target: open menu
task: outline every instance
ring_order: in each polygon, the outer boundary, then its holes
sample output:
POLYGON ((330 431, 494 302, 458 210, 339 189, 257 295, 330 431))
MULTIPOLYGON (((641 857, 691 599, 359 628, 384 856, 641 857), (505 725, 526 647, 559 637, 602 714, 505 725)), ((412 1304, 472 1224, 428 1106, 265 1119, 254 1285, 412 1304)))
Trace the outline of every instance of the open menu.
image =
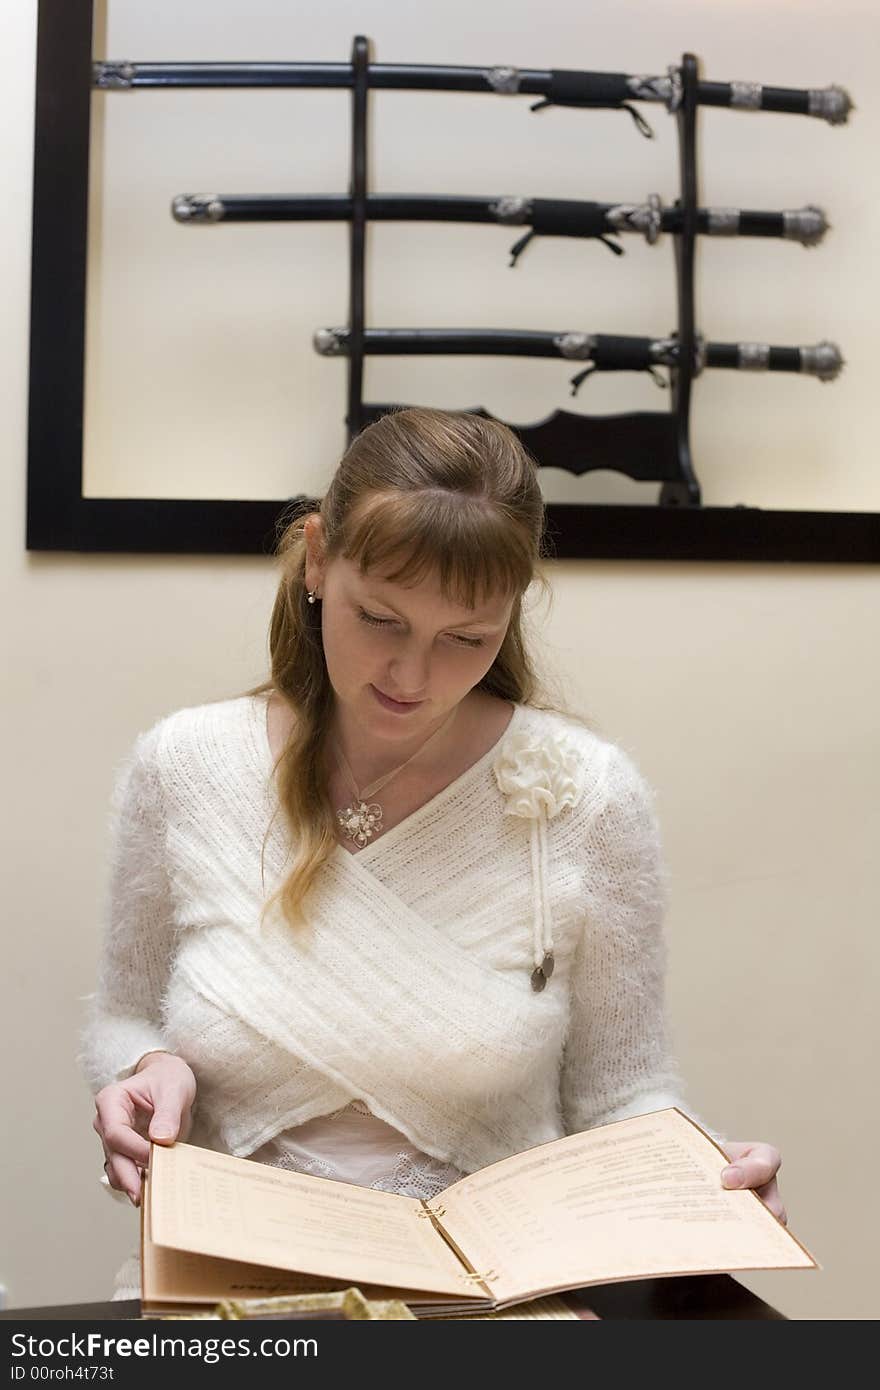
POLYGON ((186 1144, 152 1145, 142 1204, 142 1306, 145 1314, 192 1310, 225 1299, 325 1291, 357 1285, 368 1298, 401 1298, 417 1316, 479 1314, 583 1286, 650 1277, 787 1268, 819 1268, 817 1261, 751 1190, 723 1189, 720 1174, 729 1161, 718 1144, 678 1108, 667 1108, 568 1136, 528 1149, 463 1177, 429 1201, 289 1171, 186 1144))

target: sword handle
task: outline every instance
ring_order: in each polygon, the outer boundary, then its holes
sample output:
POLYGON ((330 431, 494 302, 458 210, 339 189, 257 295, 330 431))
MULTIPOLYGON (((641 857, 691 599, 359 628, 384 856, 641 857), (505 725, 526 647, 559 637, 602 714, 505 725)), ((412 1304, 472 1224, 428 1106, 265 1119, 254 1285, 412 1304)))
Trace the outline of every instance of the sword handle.
POLYGON ((841 372, 844 362, 839 345, 823 339, 819 344, 796 347, 783 347, 762 343, 708 343, 705 348, 706 364, 710 367, 731 368, 746 371, 775 371, 796 372, 814 376, 822 382, 834 380, 841 372))

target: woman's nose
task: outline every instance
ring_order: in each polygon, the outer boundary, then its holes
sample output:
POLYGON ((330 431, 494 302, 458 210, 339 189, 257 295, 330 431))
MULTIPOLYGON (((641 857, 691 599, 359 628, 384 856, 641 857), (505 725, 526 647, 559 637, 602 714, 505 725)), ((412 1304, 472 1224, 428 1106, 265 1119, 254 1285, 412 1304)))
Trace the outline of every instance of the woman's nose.
POLYGON ((430 683, 430 674, 431 652, 414 648, 401 654, 390 664, 389 677, 395 698, 416 700, 422 698, 430 683))

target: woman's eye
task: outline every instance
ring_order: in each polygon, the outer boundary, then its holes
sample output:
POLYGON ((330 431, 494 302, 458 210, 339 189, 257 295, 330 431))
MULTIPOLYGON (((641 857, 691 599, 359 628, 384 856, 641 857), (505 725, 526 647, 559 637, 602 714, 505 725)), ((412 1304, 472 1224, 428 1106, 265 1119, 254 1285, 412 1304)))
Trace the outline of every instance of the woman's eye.
POLYGON ((360 619, 366 623, 375 626, 384 626, 393 623, 393 619, 382 618, 371 615, 361 608, 359 612, 360 619))
MULTIPOLYGON (((370 614, 366 610, 358 609, 360 620, 369 625, 376 627, 384 627, 396 624, 394 619, 380 617, 370 614)), ((455 642, 468 647, 475 648, 483 646, 483 638, 469 638, 456 634, 450 634, 455 642)))

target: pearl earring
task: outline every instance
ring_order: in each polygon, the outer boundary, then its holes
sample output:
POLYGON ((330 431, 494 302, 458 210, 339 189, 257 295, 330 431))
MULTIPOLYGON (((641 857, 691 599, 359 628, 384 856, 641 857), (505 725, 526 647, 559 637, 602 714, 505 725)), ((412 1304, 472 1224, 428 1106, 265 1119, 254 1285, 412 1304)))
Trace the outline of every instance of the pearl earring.
POLYGON ((308 603, 313 605, 316 601, 317 596, 316 591, 307 591, 307 599, 308 603))

